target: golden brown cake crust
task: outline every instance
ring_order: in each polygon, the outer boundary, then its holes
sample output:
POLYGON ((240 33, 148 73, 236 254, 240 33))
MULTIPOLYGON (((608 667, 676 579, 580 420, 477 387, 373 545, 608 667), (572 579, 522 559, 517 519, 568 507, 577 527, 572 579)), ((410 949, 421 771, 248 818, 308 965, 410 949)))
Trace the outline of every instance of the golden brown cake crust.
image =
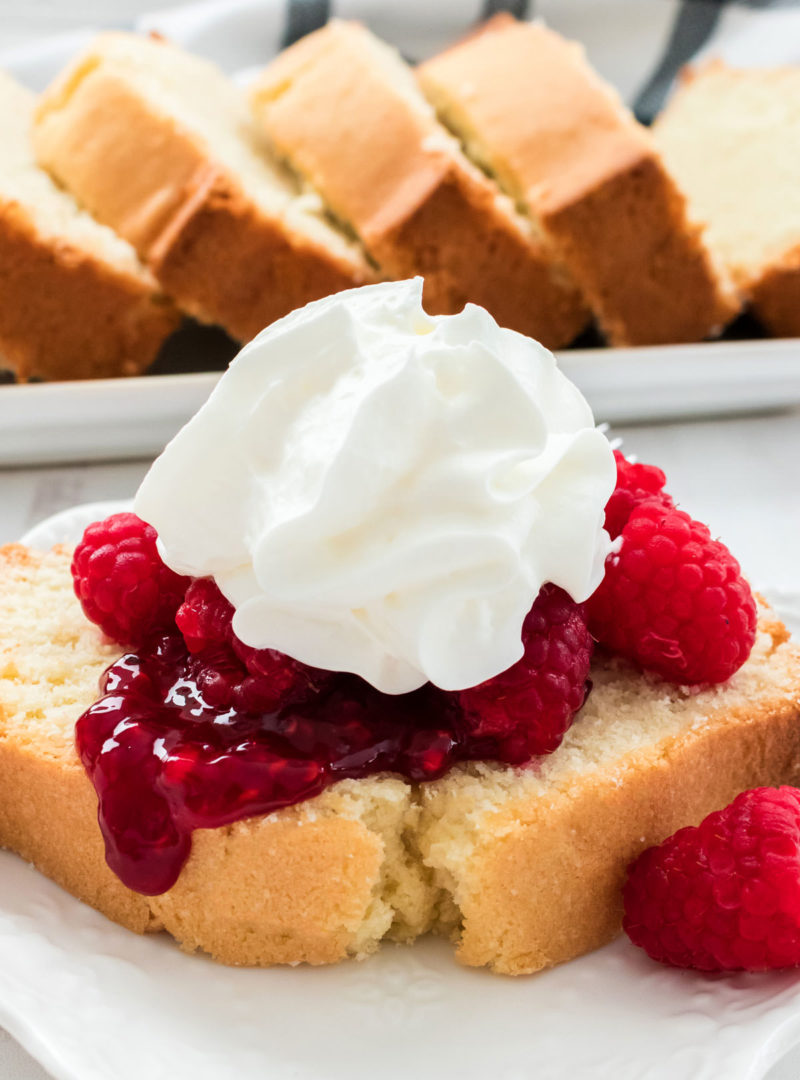
MULTIPOLYGON (((75 896, 99 910, 116 922, 138 933, 160 928, 152 915, 147 899, 125 888, 105 863, 103 843, 97 823, 97 800, 94 790, 76 756, 68 763, 48 758, 29 748, 15 744, 5 736, 0 739, 0 783, 3 794, 0 804, 0 844, 21 855, 43 873, 75 896)), ((0 725, 5 726, 7 718, 0 709, 0 725)))
POLYGON ((34 377, 49 380, 90 378, 140 374, 152 363, 163 341, 179 322, 178 312, 145 278, 119 269, 100 258, 67 242, 43 238, 22 205, 0 201, 0 365, 9 366, 20 382, 34 377))
POLYGON ((149 264, 167 292, 179 299, 184 309, 199 319, 222 324, 236 339, 248 341, 273 321, 313 300, 364 283, 368 278, 354 276, 352 265, 321 254, 320 249, 301 235, 289 232, 261 214, 228 177, 210 166, 195 174, 180 209, 150 248, 149 264))
POLYGON ((96 51, 68 70, 42 97, 33 134, 37 158, 96 218, 128 240, 183 309, 202 321, 220 324, 238 339, 249 339, 275 319, 330 292, 360 285, 374 279, 374 272, 355 250, 338 252, 300 232, 277 211, 272 216, 245 193, 236 175, 217 161, 198 136, 167 112, 157 110, 126 77, 102 66, 102 38, 96 51))
POLYGON ((163 896, 145 897, 126 888, 106 865, 102 838, 98 827, 96 793, 77 759, 68 763, 48 761, 41 753, 16 746, 6 738, 0 738, 0 845, 19 854, 68 891, 123 926, 138 933, 166 930, 188 951, 200 949, 226 964, 261 966, 283 963, 328 964, 356 953, 358 931, 367 914, 381 870, 382 840, 358 821, 334 817, 306 824, 299 819, 256 819, 239 825, 195 832, 191 856, 177 884, 163 896))
POLYGON ((540 24, 522 23, 507 15, 496 15, 477 32, 420 67, 418 79, 441 116, 513 198, 525 206, 553 242, 614 346, 696 341, 717 332, 738 310, 738 303, 727 283, 722 282, 697 229, 687 218, 685 202, 665 168, 648 132, 623 107, 614 92, 587 66, 582 49, 540 24))
POLYGON ((122 925, 138 932, 168 930, 186 950, 201 949, 229 964, 328 963, 372 951, 385 935, 407 941, 433 927, 456 938, 461 962, 519 975, 577 956, 611 939, 620 927, 620 887, 626 865, 643 847, 721 807, 745 787, 796 781, 800 759, 800 657, 779 621, 763 610, 755 654, 729 687, 693 698, 650 683, 623 666, 595 669, 596 688, 560 750, 524 772, 483 765, 459 768, 435 783, 416 788, 392 777, 340 782, 316 798, 274 814, 194 833, 192 853, 175 886, 162 896, 143 897, 124 887, 106 865, 96 814, 96 796, 74 752, 74 721, 95 696, 98 675, 117 653, 85 619, 72 592, 67 551, 41 555, 12 544, 0 550, 0 845, 21 854, 63 887, 122 925), (651 736, 638 736, 651 708, 662 711, 651 736), (614 725, 619 743, 603 750, 602 741, 614 725), (634 701, 635 712, 625 718, 623 696, 634 701))
POLYGON ((780 261, 766 269, 759 279, 751 283, 750 292, 753 311, 772 335, 779 337, 800 337, 800 246, 783 257, 780 261))
POLYGON ((468 301, 484 306, 500 324, 537 339, 551 349, 569 343, 585 324, 587 314, 574 287, 554 286, 552 262, 530 256, 530 248, 510 222, 487 207, 488 193, 464 183, 463 178, 454 172, 445 175, 419 206, 370 244, 378 263, 393 267, 393 276, 408 277, 418 273, 424 275, 424 306, 430 313, 451 314, 460 311, 468 301))
POLYGON ((720 331, 739 307, 721 288, 711 269, 709 254, 703 243, 701 226, 688 224, 683 197, 656 156, 643 156, 636 164, 606 180, 576 202, 542 214, 542 220, 572 268, 612 345, 630 345, 693 342, 720 331))
POLYGON ((252 94, 253 112, 280 154, 318 189, 334 213, 353 228, 382 269, 393 279, 425 274, 425 306, 433 314, 457 313, 468 300, 485 306, 501 324, 530 335, 552 348, 568 344, 585 325, 589 314, 549 244, 530 232, 492 182, 467 162, 421 99, 410 76, 410 89, 397 84, 399 60, 375 52, 376 44, 358 24, 332 22, 282 53, 255 83, 252 94))
POLYGON ((360 822, 334 818, 298 825, 297 820, 260 821, 239 829, 201 831, 194 834, 192 855, 176 885, 167 893, 150 899, 151 908, 185 949, 202 949, 227 963, 257 966, 303 962, 314 964, 334 963, 352 954, 355 935, 366 914, 374 887, 379 879, 382 850, 380 838, 370 833, 360 822))
POLYGON ((558 792, 551 801, 512 802, 487 823, 488 841, 477 850, 459 898, 464 923, 457 954, 463 963, 514 975, 529 973, 572 959, 611 941, 619 932, 622 915, 622 890, 628 865, 644 849, 663 840, 679 828, 698 823, 710 812, 725 806, 741 791, 758 786, 797 783, 800 778, 800 706, 795 702, 775 702, 725 714, 712 725, 686 733, 638 753, 628 762, 624 784, 615 775, 597 776, 568 792, 558 792), (513 903, 509 903, 509 883, 513 883, 513 903))

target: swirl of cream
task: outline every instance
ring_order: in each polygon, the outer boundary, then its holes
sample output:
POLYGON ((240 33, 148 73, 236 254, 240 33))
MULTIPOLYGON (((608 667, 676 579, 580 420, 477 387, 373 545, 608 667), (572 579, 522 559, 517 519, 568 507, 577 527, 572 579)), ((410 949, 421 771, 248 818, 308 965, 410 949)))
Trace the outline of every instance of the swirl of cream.
POLYGON ((583 398, 542 345, 498 325, 485 310, 470 304, 458 315, 432 317, 423 312, 421 279, 368 286, 319 300, 273 324, 242 350, 203 407, 166 448, 144 480, 136 498, 136 512, 156 527, 164 560, 179 573, 213 577, 235 608, 234 631, 248 646, 274 648, 317 667, 356 673, 387 694, 406 693, 429 681, 445 690, 470 687, 505 670, 522 656, 521 625, 543 583, 556 583, 580 603, 599 585, 609 544, 602 517, 616 477, 613 454, 583 398))

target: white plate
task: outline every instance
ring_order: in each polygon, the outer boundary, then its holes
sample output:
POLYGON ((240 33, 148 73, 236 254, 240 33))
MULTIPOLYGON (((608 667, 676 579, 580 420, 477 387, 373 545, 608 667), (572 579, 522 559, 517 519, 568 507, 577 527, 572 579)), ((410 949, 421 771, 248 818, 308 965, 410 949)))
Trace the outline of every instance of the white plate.
MULTIPOLYGON (((800 339, 708 343, 628 349, 567 350, 558 355, 563 371, 584 391, 598 421, 621 422, 657 420, 785 408, 800 403, 800 339)), ((205 400, 219 376, 215 372, 183 375, 166 375, 87 382, 0 386, 0 465, 40 464, 45 462, 153 457, 205 400)))
MULTIPOLYGON (((226 969, 200 957, 183 955, 166 936, 137 938, 67 895, 12 854, 0 854, 0 1022, 60 1080, 266 1080, 451 1080, 758 1080, 800 1037, 800 976, 796 972, 716 977, 659 967, 623 939, 593 954, 535 977, 512 979, 457 967, 448 943, 427 939, 408 947, 387 946, 375 957, 326 969, 226 969)), ((35 547, 74 541, 88 521, 120 507, 107 503, 75 508, 43 523, 24 538, 35 547)), ((800 626, 800 596, 776 592, 773 597, 795 627, 800 626)))
POLYGON ((800 983, 794 973, 716 978, 661 968, 622 940, 591 955, 538 976, 514 979, 458 968, 447 943, 427 939, 410 946, 389 946, 370 959, 329 968, 229 969, 181 952, 164 937, 138 938, 77 902, 12 855, 0 855, 0 1022, 60 1080, 320 1080, 597 1080, 757 1080, 800 1036, 800 983))

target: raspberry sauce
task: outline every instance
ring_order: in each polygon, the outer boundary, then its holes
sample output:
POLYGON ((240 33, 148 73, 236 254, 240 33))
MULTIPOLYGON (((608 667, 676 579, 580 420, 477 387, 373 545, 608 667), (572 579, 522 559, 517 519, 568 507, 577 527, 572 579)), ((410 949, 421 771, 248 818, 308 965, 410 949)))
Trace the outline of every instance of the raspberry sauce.
POLYGON ((152 896, 172 887, 190 851, 192 830, 221 826, 249 816, 266 814, 314 796, 337 780, 391 772, 415 781, 436 779, 457 761, 497 756, 486 742, 458 734, 458 723, 443 694, 430 687, 397 697, 383 695, 355 676, 339 675, 310 701, 267 713, 234 706, 219 687, 219 672, 209 681, 207 662, 189 654, 180 634, 165 635, 137 653, 127 653, 107 669, 100 684, 103 696, 84 713, 76 727, 77 749, 99 797, 99 821, 105 841, 107 862, 127 887, 152 896))

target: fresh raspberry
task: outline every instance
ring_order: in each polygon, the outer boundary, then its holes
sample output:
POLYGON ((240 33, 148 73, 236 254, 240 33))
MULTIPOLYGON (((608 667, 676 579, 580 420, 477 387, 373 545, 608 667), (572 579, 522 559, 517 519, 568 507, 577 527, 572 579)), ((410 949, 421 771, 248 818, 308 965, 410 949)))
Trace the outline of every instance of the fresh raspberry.
POLYGON ((617 467, 617 480, 615 488, 606 506, 605 517, 605 527, 612 539, 619 536, 633 511, 640 503, 654 499, 658 501, 664 506, 674 505, 670 496, 663 491, 666 481, 665 473, 657 466, 629 462, 619 450, 615 450, 614 455, 617 467))
POLYGON ((574 603, 563 590, 553 585, 544 585, 523 625, 524 656, 507 671, 472 688, 455 692, 451 697, 459 713, 458 724, 471 739, 487 742, 487 755, 514 764, 520 764, 533 756, 552 752, 559 746, 575 715, 586 699, 593 642, 588 630, 583 606, 574 603))
POLYGON ((308 700, 328 687, 334 678, 335 673, 314 668, 273 649, 256 649, 246 645, 234 636, 232 640, 234 652, 245 665, 250 677, 242 684, 240 706, 255 711, 274 711, 286 705, 308 700))
POLYGON ((175 621, 185 640, 190 653, 198 653, 212 645, 228 644, 232 638, 231 623, 234 611, 233 607, 221 592, 212 577, 194 579, 186 592, 185 597, 175 616, 175 621))
POLYGON ((247 679, 246 671, 228 644, 209 645, 203 652, 194 655, 187 668, 205 703, 213 708, 224 709, 239 707, 242 683, 247 679))
MULTIPOLYGON (((234 610, 211 577, 193 580, 175 619, 190 652, 201 655, 204 663, 207 656, 209 671, 198 676, 203 684, 226 687, 230 702, 246 712, 272 712, 286 705, 307 700, 326 687, 333 677, 333 673, 320 671, 273 649, 256 649, 246 645, 234 635, 231 624, 234 610), (236 667, 242 672, 235 688, 229 685, 236 667), (227 650, 231 655, 225 663, 220 650, 227 650), (225 678, 216 673, 225 670, 225 678)), ((212 693, 218 699, 223 691, 215 689, 212 693)))
POLYGON ((790 787, 756 789, 740 794, 726 809, 709 814, 699 826, 681 829, 659 846, 646 849, 632 865, 624 892, 624 928, 631 940, 654 959, 676 966, 711 971, 743 969, 753 971, 800 965, 800 790, 790 787))
POLYGON ((88 527, 74 553, 71 567, 75 592, 87 617, 101 628, 106 635, 121 644, 138 646, 151 632, 169 628, 186 591, 189 579, 175 573, 162 562, 156 547, 156 530, 133 513, 118 513, 88 527))
POLYGON ((723 544, 711 538, 708 528, 681 511, 651 500, 635 508, 622 532, 621 549, 607 558, 604 579, 587 604, 590 630, 603 646, 669 681, 687 685, 721 683, 734 674, 749 656, 755 639, 757 615, 754 599, 737 562, 723 544))

